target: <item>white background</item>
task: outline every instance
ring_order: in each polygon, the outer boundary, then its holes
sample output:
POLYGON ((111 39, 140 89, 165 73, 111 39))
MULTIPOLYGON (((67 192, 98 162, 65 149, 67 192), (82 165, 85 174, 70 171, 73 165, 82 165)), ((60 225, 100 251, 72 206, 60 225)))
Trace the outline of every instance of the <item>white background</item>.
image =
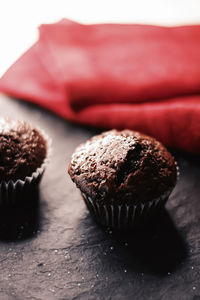
POLYGON ((42 23, 50 23, 55 22, 64 17, 85 23, 114 22, 122 22, 143 23, 169 25, 194 24, 200 23, 200 0, 113 0, 55 0, 0 0, 0 76, 4 73, 9 66, 36 40, 38 36, 37 27, 42 23))

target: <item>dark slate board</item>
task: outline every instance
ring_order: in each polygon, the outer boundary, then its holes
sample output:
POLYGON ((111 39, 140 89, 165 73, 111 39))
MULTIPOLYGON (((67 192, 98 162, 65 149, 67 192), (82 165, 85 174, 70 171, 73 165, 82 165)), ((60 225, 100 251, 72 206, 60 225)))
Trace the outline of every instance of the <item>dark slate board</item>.
POLYGON ((0 97, 0 111, 2 116, 9 116, 30 121, 42 127, 53 139, 53 155, 41 183, 39 194, 31 197, 23 204, 9 212, 0 211, 0 300, 27 299, 85 299, 89 300, 96 299, 148 299, 177 300, 200 299, 200 169, 200 160, 180 153, 174 153, 179 163, 181 174, 179 182, 168 203, 165 210, 150 224, 143 229, 125 234, 116 233, 100 228, 90 216, 80 196, 79 192, 71 181, 66 171, 69 158, 75 147, 97 132, 93 130, 70 124, 56 116, 35 106, 5 97, 0 97))

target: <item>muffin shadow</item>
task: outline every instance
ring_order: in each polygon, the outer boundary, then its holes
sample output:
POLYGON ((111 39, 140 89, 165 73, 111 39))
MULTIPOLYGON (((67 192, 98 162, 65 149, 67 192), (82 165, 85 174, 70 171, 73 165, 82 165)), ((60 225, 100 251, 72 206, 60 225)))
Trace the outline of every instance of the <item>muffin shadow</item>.
POLYGON ((185 260, 188 254, 187 245, 178 231, 175 226, 167 211, 163 208, 158 216, 157 216, 142 227, 136 230, 127 232, 118 232, 114 231, 112 235, 113 242, 117 243, 119 246, 119 256, 123 255, 131 267, 131 264, 135 271, 144 272, 148 272, 165 276, 176 270, 185 260), (125 250, 122 246, 121 248, 122 243, 128 245, 125 250))
POLYGON ((4 206, 0 208, 0 241, 5 241, 9 242, 16 241, 22 241, 29 238, 34 237, 37 233, 39 229, 40 213, 40 195, 38 189, 34 189, 26 196, 25 194, 22 199, 18 199, 17 204, 10 206, 4 206))

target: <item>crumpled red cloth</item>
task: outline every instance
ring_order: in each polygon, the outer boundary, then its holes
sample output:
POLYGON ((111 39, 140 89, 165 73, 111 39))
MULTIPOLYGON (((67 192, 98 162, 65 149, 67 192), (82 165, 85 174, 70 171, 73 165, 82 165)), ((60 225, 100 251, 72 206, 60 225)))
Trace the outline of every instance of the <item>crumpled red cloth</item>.
POLYGON ((172 27, 165 27, 145 25, 121 24, 106 24, 84 25, 65 19, 55 24, 41 25, 39 29, 40 35, 39 40, 21 57, 13 64, 0 80, 0 90, 5 93, 18 98, 33 102, 46 108, 71 121, 102 128, 129 128, 141 131, 155 137, 168 146, 180 149, 195 154, 200 154, 200 25, 172 27))

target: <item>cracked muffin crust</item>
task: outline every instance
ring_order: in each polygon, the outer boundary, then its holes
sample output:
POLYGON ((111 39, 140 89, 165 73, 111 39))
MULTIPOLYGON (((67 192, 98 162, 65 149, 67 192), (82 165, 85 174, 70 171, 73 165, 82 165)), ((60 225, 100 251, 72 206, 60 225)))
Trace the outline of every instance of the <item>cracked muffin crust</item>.
POLYGON ((14 181, 19 179, 23 180, 26 176, 30 176, 37 168, 41 166, 46 156, 47 148, 46 142, 38 130, 33 127, 27 123, 23 121, 14 120, 10 119, 5 119, 1 118, 0 121, 0 181, 7 181, 12 180, 14 181))
POLYGON ((71 161, 69 165, 68 172, 71 178, 80 190, 94 201, 103 204, 130 204, 145 203, 154 199, 162 195, 174 187, 176 183, 177 175, 176 165, 172 156, 162 144, 153 138, 135 131, 129 130, 118 131, 112 130, 103 133, 92 138, 77 148, 72 156, 71 161))

